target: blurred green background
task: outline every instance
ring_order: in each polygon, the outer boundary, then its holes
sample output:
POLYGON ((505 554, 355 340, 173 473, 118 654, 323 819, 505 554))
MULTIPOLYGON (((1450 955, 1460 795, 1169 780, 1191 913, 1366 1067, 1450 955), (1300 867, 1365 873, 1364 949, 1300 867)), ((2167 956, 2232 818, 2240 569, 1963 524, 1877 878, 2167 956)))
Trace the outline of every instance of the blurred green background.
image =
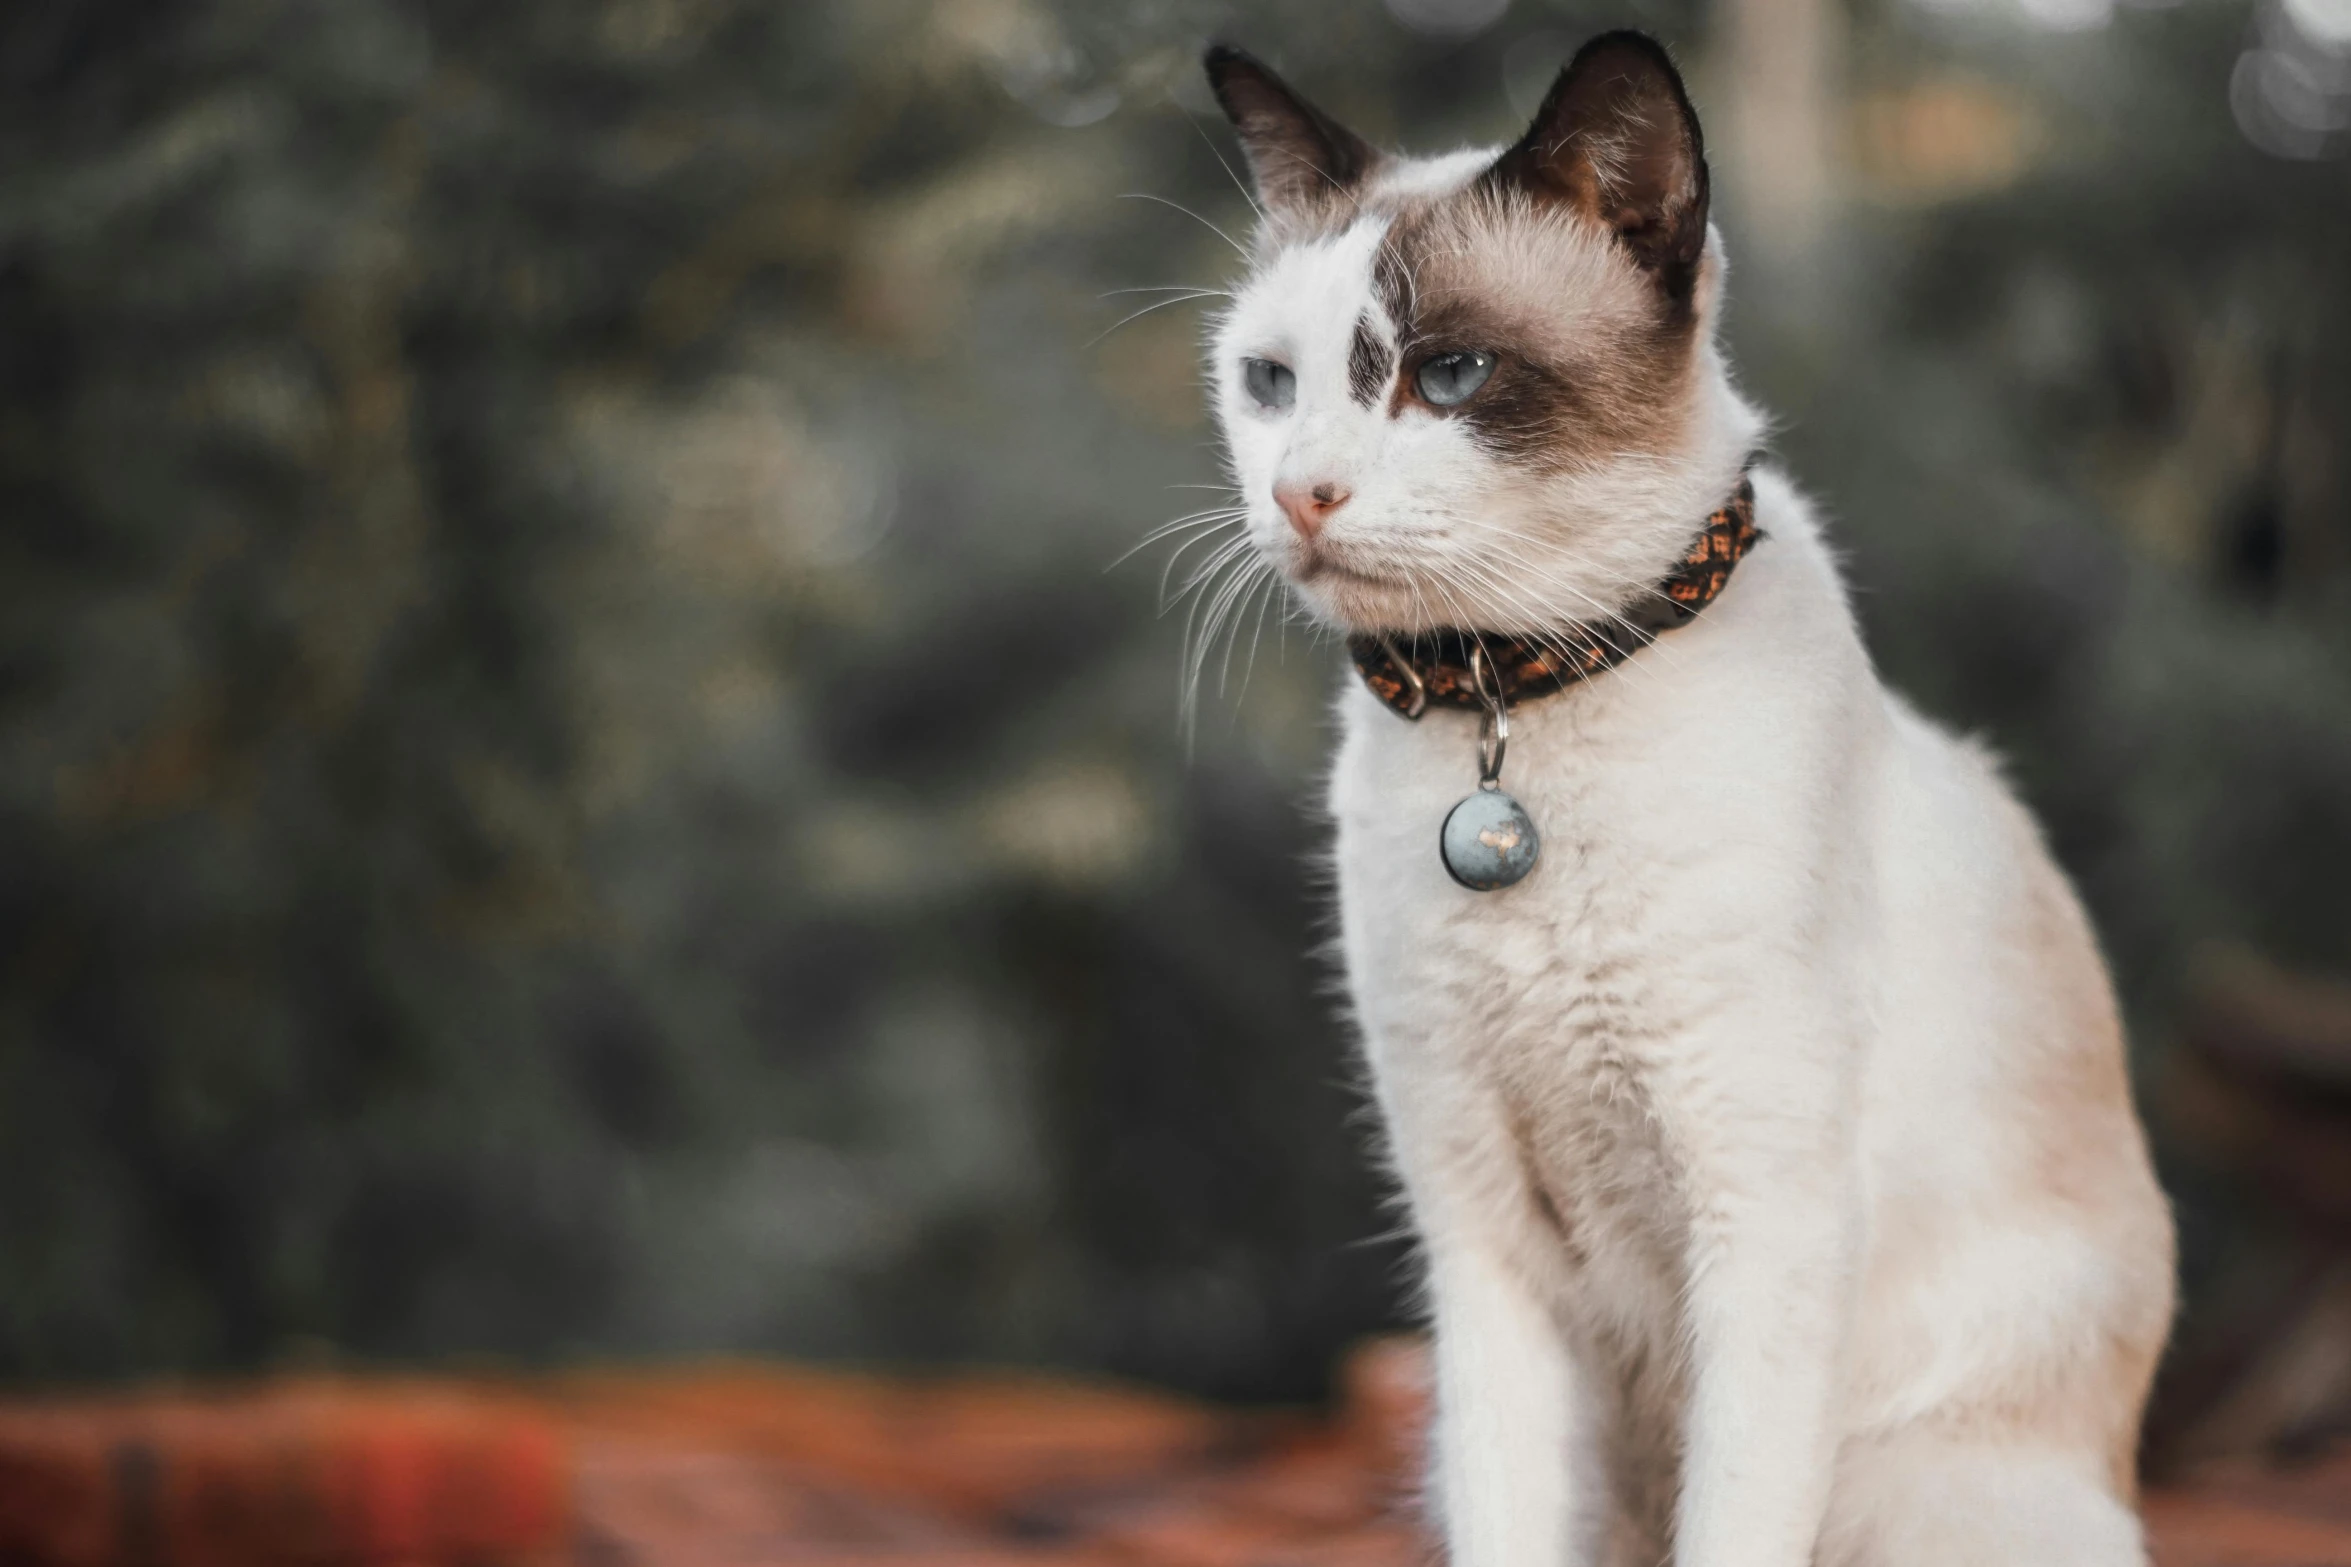
POLYGON ((1180 616, 1157 615, 1163 552, 1105 568, 1219 474, 1199 391, 1197 301, 1118 325, 1143 285, 1215 285, 1247 211, 1196 62, 1211 35, 1248 45, 1369 136, 1424 149, 1511 137, 1566 54, 1600 26, 1645 25, 1679 50, 1709 131, 1742 379, 1779 419, 1777 447, 1835 519, 1873 646, 1894 683, 2006 753, 2105 934, 2187 1240, 2189 1352, 2263 1298, 2339 1298, 2334 1387, 2351 1409, 2351 1232, 2235 1159, 2171 1069, 2200 1029, 2289 1013, 2325 1054, 2351 962, 2351 2, 2079 0, 1355 0, 1237 6, 1181 0, 213 0, 21 0, 0 13, 0 1371, 14 1385, 273 1365, 754 1353, 1066 1364, 1251 1399, 1313 1396, 1345 1340, 1403 1318, 1408 1277, 1322 966, 1311 807, 1339 660, 1272 616, 1179 722, 1180 616))

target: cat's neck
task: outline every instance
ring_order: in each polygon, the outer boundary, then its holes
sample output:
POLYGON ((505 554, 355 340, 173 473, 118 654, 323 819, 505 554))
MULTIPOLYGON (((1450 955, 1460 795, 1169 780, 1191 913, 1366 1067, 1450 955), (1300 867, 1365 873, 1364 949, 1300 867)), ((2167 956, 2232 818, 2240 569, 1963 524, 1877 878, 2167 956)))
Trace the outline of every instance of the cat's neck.
POLYGON ((1402 635, 1358 632, 1347 644, 1358 673, 1375 696, 1404 717, 1417 720, 1431 705, 1477 710, 1546 697, 1585 680, 1601 677, 1664 635, 1689 623, 1721 594, 1739 564, 1760 539, 1752 484, 1743 469, 1735 491, 1701 523, 1680 559, 1654 584, 1612 615, 1579 621, 1556 631, 1527 633, 1458 626, 1402 635))

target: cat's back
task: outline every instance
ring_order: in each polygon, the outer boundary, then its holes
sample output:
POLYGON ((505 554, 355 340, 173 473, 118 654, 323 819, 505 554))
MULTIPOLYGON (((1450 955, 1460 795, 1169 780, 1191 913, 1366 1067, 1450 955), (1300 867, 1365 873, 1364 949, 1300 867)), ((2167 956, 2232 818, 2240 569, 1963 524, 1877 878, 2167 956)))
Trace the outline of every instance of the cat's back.
POLYGON ((1935 1407, 2041 1404, 2092 1426, 2122 1467, 2172 1307, 2173 1229, 2131 1101, 2121 1020, 2089 919, 2033 820, 1988 751, 1920 716, 1889 692, 1889 740, 1873 823, 1879 906, 1873 1011, 1879 1022, 1863 1087, 1859 1131, 1873 1209, 1855 1392, 1863 1424, 1935 1407), (2067 1330, 2096 1323, 2095 1354, 2067 1330))
MULTIPOLYGON (((1936 725, 1888 691, 1888 733, 1870 823, 1876 886, 1873 979, 1879 1036, 1865 1107, 1892 1151, 1918 1118, 1971 1110, 1985 1116, 1987 1139, 1939 1141, 1972 1155, 1991 1177, 2059 1193, 2074 1189, 2065 1171, 2018 1163, 2033 1144, 2079 1144, 2088 1137, 2126 1129, 2135 1147, 2121 1023, 2107 972, 2087 915, 2032 817, 1987 749, 1936 725)), ((2103 1165, 2144 1166, 2137 1155, 2103 1165)))

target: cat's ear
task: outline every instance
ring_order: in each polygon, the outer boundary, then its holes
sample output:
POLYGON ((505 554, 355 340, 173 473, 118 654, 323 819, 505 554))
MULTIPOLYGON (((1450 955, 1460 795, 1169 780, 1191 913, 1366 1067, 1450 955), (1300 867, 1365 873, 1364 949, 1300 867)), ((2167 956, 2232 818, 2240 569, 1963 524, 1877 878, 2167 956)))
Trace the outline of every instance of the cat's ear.
POLYGON ((1380 159, 1373 147, 1300 97, 1269 68, 1237 48, 1218 43, 1207 51, 1203 65, 1216 98, 1236 129, 1263 207, 1273 216, 1320 216, 1335 202, 1352 206, 1352 194, 1380 159))
POLYGON ((1537 200, 1566 203, 1616 234, 1671 298, 1687 304, 1707 237, 1709 182, 1699 122, 1671 59, 1657 40, 1636 31, 1616 31, 1594 38, 1579 51, 1548 92, 1526 136, 1504 153, 1485 178, 1493 186, 1520 189, 1537 200))

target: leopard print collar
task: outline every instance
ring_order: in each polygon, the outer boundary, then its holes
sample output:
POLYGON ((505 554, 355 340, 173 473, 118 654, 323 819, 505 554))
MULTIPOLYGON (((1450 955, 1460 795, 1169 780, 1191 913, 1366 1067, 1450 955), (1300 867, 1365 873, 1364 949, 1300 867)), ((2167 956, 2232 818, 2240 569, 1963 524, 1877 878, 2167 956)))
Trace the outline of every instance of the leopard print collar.
POLYGON ((1604 626, 1581 625, 1551 637, 1441 629, 1409 636, 1358 634, 1347 643, 1357 672, 1374 695, 1403 718, 1418 719, 1431 705, 1474 710, 1484 708, 1472 662, 1472 648, 1482 649, 1503 705, 1543 697, 1613 668, 1671 629, 1687 623, 1721 594, 1738 562, 1763 537, 1755 524, 1753 484, 1743 476, 1733 497, 1709 517, 1682 560, 1662 579, 1647 602, 1604 626))

